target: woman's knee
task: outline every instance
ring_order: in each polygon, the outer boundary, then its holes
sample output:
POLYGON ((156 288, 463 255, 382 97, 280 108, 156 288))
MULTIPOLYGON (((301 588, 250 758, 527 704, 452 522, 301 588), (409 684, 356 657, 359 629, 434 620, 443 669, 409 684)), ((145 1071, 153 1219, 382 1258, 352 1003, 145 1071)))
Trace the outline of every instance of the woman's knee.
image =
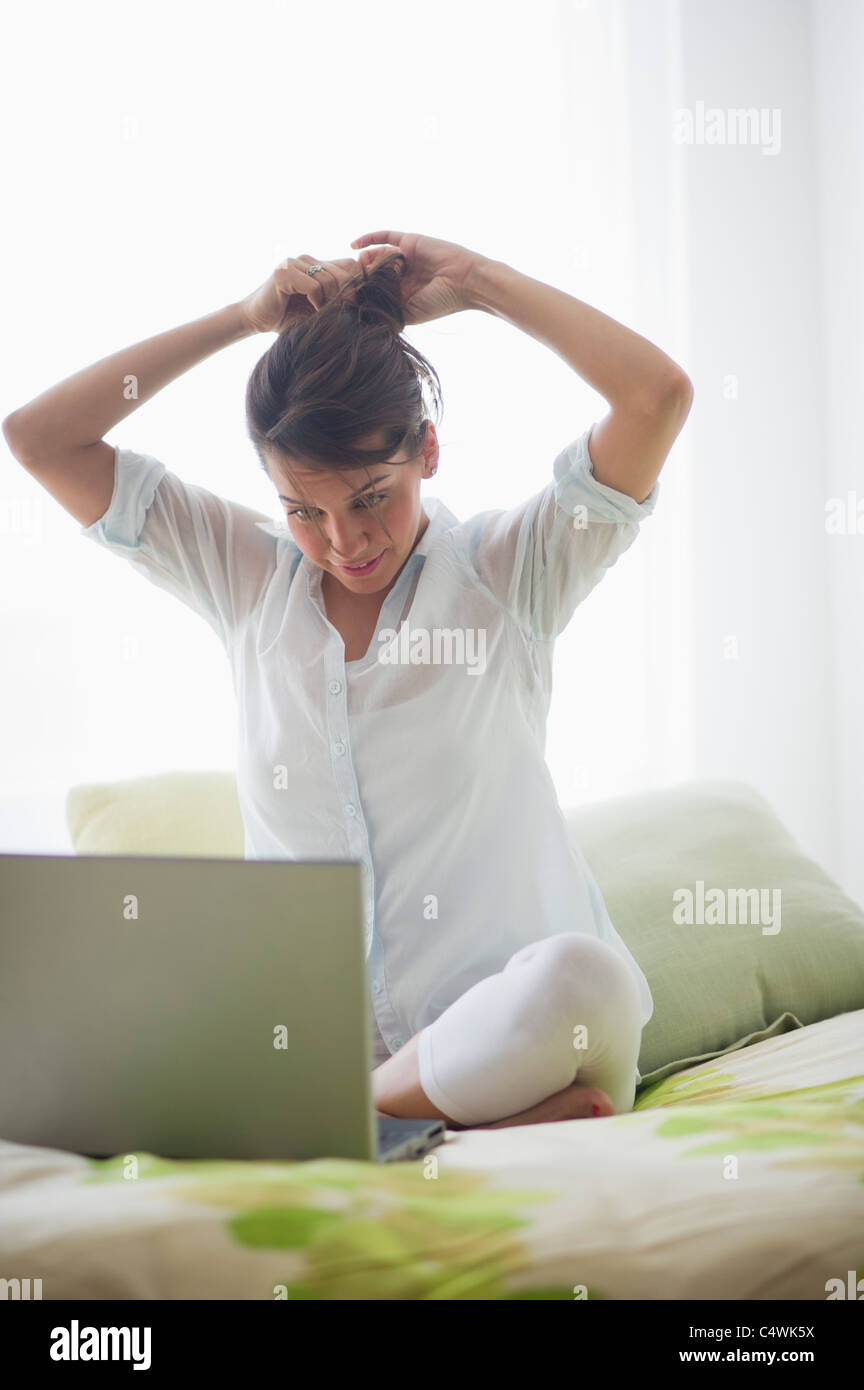
POLYGON ((558 999, 566 1007, 571 1007, 576 1000, 594 1001, 608 1008, 614 1004, 641 1008, 638 986, 630 966, 610 944, 597 937, 568 931, 540 940, 517 954, 534 975, 538 986, 547 1005, 558 999))

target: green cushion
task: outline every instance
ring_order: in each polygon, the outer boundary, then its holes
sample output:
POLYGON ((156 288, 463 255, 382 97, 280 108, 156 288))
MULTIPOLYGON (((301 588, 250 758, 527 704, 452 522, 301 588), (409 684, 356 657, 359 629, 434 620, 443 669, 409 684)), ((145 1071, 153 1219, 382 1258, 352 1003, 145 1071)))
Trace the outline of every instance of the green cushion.
MULTIPOLYGON (((796 844, 762 796, 746 783, 720 780, 691 782, 587 806, 564 813, 573 837, 594 872, 617 930, 644 971, 654 997, 654 1014, 644 1030, 638 1064, 645 1086, 698 1062, 819 1020, 864 1007, 864 913, 796 844), (763 923, 679 924, 673 918, 675 890, 695 888, 702 879, 706 896, 711 889, 780 889, 780 931, 763 933, 763 923)), ((76 854, 137 854, 243 858, 244 835, 234 773, 188 771, 72 788, 67 797, 67 818, 76 854)), ((767 892, 767 909, 773 915, 774 894, 767 892)))
POLYGON ((644 1086, 699 1062, 807 1024, 864 1007, 864 912, 799 846, 777 818, 768 802, 749 784, 727 780, 689 782, 567 811, 566 820, 601 889, 612 921, 646 975, 654 998, 654 1013, 643 1032, 639 1064, 644 1086), (727 919, 731 916, 728 890, 779 889, 780 929, 771 935, 774 894, 768 890, 763 919, 713 924, 675 922, 678 889, 690 889, 695 899, 700 879, 706 900, 711 889, 723 889, 727 919))
POLYGON ((77 854, 130 854, 230 858, 244 858, 244 830, 233 771, 192 771, 176 771, 109 783, 74 786, 67 794, 66 815, 73 846, 77 854))

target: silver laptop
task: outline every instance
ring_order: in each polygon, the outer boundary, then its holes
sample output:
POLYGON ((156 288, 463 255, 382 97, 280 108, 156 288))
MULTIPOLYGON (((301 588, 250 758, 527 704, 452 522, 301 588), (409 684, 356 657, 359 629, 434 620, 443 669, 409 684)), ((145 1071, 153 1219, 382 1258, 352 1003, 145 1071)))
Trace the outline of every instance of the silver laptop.
POLYGON ((444 1140, 445 1124, 435 1120, 376 1117, 371 1094, 371 1007, 364 952, 361 864, 357 861, 287 861, 134 856, 0 855, 0 1139, 102 1156, 144 1151, 171 1158, 312 1159, 328 1156, 385 1161, 418 1157, 444 1140))

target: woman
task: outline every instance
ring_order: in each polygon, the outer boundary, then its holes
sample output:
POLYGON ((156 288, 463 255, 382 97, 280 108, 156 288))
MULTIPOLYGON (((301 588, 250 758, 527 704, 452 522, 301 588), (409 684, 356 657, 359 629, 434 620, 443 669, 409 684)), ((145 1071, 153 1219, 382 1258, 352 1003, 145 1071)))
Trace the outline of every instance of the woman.
POLYGON ((467 248, 425 236, 388 231, 358 237, 359 260, 288 259, 249 297, 104 359, 47 391, 3 421, 11 451, 82 525, 82 533, 123 557, 210 622, 229 656, 240 715, 238 782, 248 858, 359 859, 364 867, 367 960, 375 1025, 373 1091, 379 1114, 443 1118, 452 1127, 512 1125, 623 1112, 633 1108, 641 1031, 654 1009, 647 981, 610 921, 597 884, 569 835, 543 755, 555 639, 608 567, 628 548, 656 501, 658 473, 689 411, 693 387, 679 367, 648 341, 574 298, 467 248), (549 346, 610 403, 610 412, 557 455, 549 485, 516 508, 483 512, 462 524, 437 497, 421 502, 420 486, 439 466, 437 431, 424 406, 424 387, 440 409, 440 384, 433 366, 401 336, 403 327, 471 308, 495 314, 549 346), (284 525, 180 479, 155 458, 105 443, 101 436, 171 381, 215 351, 254 332, 279 334, 252 372, 245 401, 250 438, 286 512, 284 525))

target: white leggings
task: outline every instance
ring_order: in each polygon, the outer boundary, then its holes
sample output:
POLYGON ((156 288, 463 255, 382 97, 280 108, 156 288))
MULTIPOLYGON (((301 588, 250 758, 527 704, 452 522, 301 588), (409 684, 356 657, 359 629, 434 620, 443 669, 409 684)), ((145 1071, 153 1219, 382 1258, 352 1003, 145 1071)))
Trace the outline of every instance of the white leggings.
POLYGON ((530 943, 511 956, 502 971, 478 981, 418 1035, 418 1059, 421 1088, 438 1109, 460 1125, 479 1125, 519 1113, 573 1083, 600 1088, 608 1094, 617 1114, 633 1110, 642 1027, 641 1005, 637 983, 627 963, 608 943, 589 935, 567 932, 530 943))

